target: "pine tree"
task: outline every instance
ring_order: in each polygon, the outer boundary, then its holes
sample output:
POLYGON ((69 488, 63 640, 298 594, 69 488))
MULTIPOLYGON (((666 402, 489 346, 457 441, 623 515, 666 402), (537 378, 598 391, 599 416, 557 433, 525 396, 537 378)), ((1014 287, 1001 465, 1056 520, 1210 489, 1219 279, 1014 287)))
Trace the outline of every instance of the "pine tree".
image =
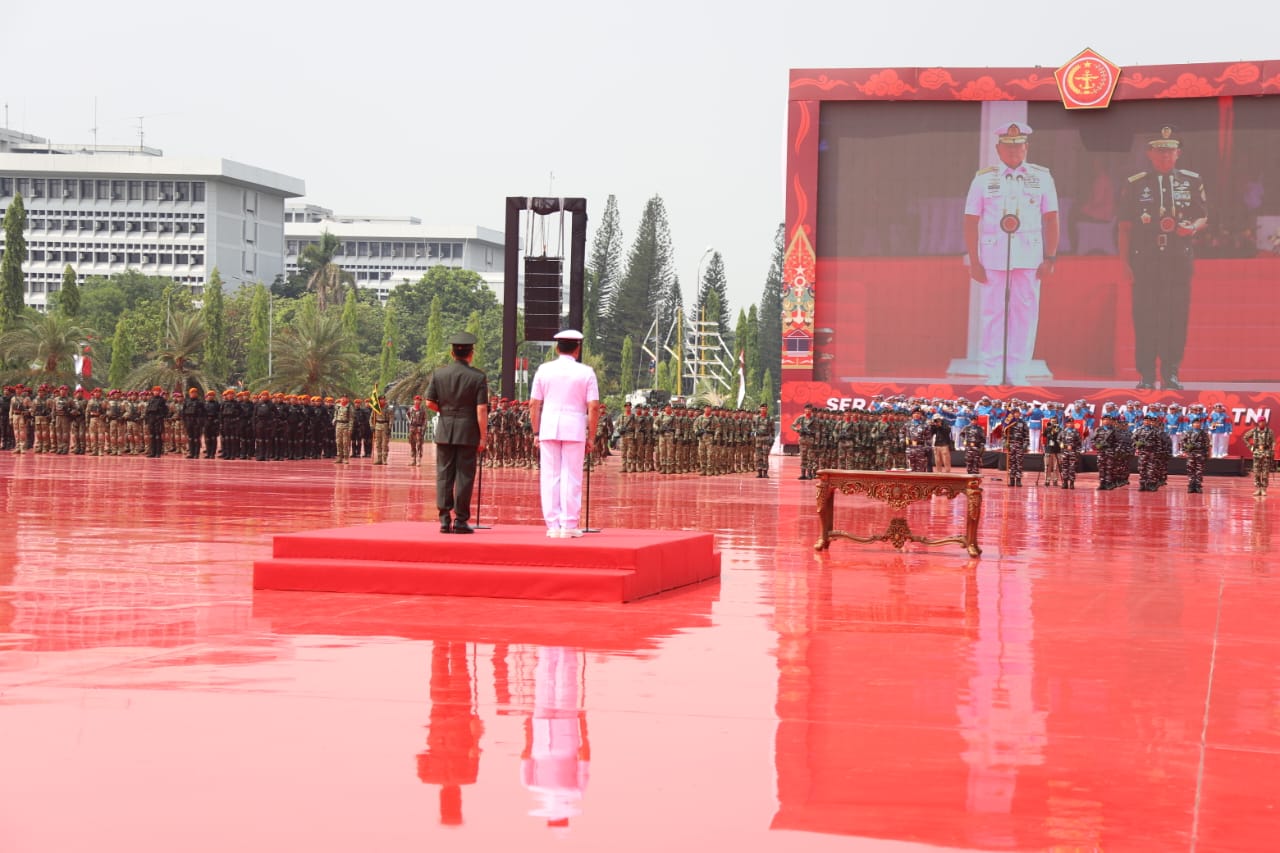
POLYGON ((587 264, 588 275, 584 295, 584 337, 587 344, 584 349, 600 350, 599 344, 604 338, 610 308, 617 292, 620 281, 623 245, 623 236, 616 197, 609 194, 599 225, 596 230, 587 264))
MULTIPOLYGON (((627 338, 643 343, 657 316, 658 309, 663 300, 670 298, 675 276, 669 227, 664 205, 659 196, 653 196, 646 205, 635 240, 628 255, 626 271, 609 306, 609 321, 603 350, 607 363, 618 364, 621 372, 621 357, 623 341, 627 338)), ((626 381, 634 381, 634 377, 628 377, 626 381)))
POLYGON ((745 353, 745 363, 748 388, 754 396, 759 397, 759 383, 761 375, 761 362, 759 348, 759 325, 757 308, 753 303, 749 308, 746 319, 746 328, 745 335, 737 339, 739 348, 745 353))
POLYGON ((727 291, 727 279, 722 255, 716 250, 707 264, 700 283, 694 316, 695 320, 715 322, 719 333, 727 343, 731 342, 729 335, 729 305, 727 291), (710 293, 716 293, 719 311, 706 311, 710 293))
POLYGON ((358 326, 357 309, 358 303, 355 288, 349 288, 346 293, 341 318, 341 325, 346 335, 353 341, 358 338, 358 326))
MULTIPOLYGON (((779 224, 775 236, 775 251, 766 278, 759 306, 759 320, 757 337, 760 369, 773 377, 781 376, 783 271, 785 254, 785 225, 779 224)), ((774 398, 770 387, 770 395, 766 398, 772 407, 774 398)), ((765 389, 762 378, 761 387, 765 389)))
POLYGON ((81 305, 81 293, 78 285, 76 273, 71 265, 67 264, 64 269, 61 287, 58 299, 58 310, 64 317, 73 318, 79 316, 81 305))
POLYGON ((384 312, 384 321, 379 366, 379 387, 385 389, 395 377, 398 371, 398 359, 397 344, 399 336, 399 331, 394 311, 388 310, 384 312))
POLYGON ((3 229, 5 240, 3 258, 0 262, 0 334, 15 327, 25 308, 24 298, 25 282, 22 267, 27 258, 25 231, 27 220, 22 194, 18 192, 8 207, 3 220, 3 229))
POLYGON ((249 385, 258 386, 268 378, 271 366, 270 359, 271 346, 270 342, 271 326, 271 296, 262 284, 254 285, 252 301, 250 307, 250 339, 246 354, 246 379, 249 385))
POLYGON ((759 386, 758 399, 762 402, 767 404, 771 413, 777 414, 776 395, 773 386, 773 382, 771 372, 766 369, 763 374, 759 386))
POLYGON ((632 338, 628 334, 622 342, 620 364, 620 383, 623 394, 629 394, 635 390, 635 346, 632 338))
POLYGON ((443 307, 439 294, 432 297, 430 305, 430 311, 427 324, 427 332, 424 356, 428 361, 434 364, 443 360, 445 356, 445 343, 443 327, 443 307))
POLYGON ((204 290, 204 300, 201 312, 206 334, 203 347, 203 356, 202 371, 211 383, 220 384, 226 380, 230 367, 229 363, 223 285, 219 272, 215 267, 204 290))
POLYGON ((117 323, 111 346, 111 361, 108 375, 107 384, 113 388, 125 388, 127 378, 132 370, 135 357, 135 350, 132 337, 128 332, 124 315, 117 323))
POLYGON ((486 347, 486 341, 483 333, 482 318, 481 312, 477 310, 470 314, 465 330, 475 336, 476 342, 473 348, 473 365, 478 366, 484 363, 486 347))

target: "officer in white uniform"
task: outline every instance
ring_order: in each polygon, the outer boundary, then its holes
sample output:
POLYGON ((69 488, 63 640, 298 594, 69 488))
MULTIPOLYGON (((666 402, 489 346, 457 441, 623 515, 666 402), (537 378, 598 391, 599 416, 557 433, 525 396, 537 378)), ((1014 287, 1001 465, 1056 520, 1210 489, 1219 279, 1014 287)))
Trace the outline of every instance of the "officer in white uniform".
POLYGON ((541 505, 549 538, 577 538, 582 536, 579 522, 582 494, 582 482, 587 436, 595 436, 599 417, 599 395, 597 378, 592 368, 578 361, 583 335, 577 330, 564 330, 554 336, 559 356, 555 361, 542 364, 535 374, 530 394, 531 424, 540 453, 541 505))
POLYGON ((1024 123, 1013 123, 998 132, 997 152, 1002 164, 978 171, 971 184, 965 204, 964 229, 971 279, 981 285, 981 359, 990 382, 1027 385, 1027 370, 1033 355, 1037 331, 1041 280, 1052 273, 1059 241, 1058 202, 1055 184, 1048 168, 1025 162, 1031 128, 1024 123), (1008 290, 1008 346, 1004 348, 1006 286, 1008 290))

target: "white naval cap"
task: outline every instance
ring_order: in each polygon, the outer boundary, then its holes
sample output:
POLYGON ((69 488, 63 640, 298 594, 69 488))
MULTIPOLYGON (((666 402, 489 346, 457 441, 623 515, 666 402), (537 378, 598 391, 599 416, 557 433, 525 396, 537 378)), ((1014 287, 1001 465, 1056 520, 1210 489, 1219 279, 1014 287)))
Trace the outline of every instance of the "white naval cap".
POLYGON ((1027 142, 1029 137, 1033 132, 1031 127, 1024 123, 1011 123, 1007 127, 997 130, 996 134, 1000 143, 1018 144, 1027 142))
POLYGON ((571 329, 567 329, 556 333, 553 337, 554 340, 565 340, 580 341, 584 339, 584 335, 579 331, 571 329))

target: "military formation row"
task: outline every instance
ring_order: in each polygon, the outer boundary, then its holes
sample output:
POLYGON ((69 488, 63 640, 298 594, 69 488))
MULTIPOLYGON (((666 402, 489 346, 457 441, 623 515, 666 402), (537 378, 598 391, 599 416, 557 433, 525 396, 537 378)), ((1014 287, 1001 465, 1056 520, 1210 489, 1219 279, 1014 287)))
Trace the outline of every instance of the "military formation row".
MULTIPOLYGON (((804 413, 792 423, 800 442, 801 479, 812 479, 819 469, 875 470, 904 469, 927 471, 932 461, 935 471, 951 471, 951 451, 958 446, 964 453, 967 474, 980 474, 984 454, 993 436, 1007 452, 1008 486, 1022 486, 1024 458, 1032 446, 1032 432, 1021 408, 1014 405, 993 429, 978 420, 970 420, 953 435, 954 427, 939 413, 926 420, 925 409, 876 413, 854 410, 831 412, 806 405, 804 413)), ((1187 428, 1171 432, 1161 412, 1151 410, 1137 417, 1132 427, 1120 412, 1104 409, 1099 427, 1090 434, 1077 420, 1046 417, 1037 422, 1038 451, 1043 453, 1046 484, 1073 490, 1087 434, 1097 455, 1102 491, 1127 486, 1131 458, 1137 455, 1141 491, 1155 491, 1167 482, 1169 459, 1177 453, 1187 458, 1188 492, 1201 492, 1205 464, 1213 444, 1209 417, 1192 417, 1187 428)), ((1265 496, 1274 454, 1274 435, 1264 420, 1241 437, 1252 453, 1256 495, 1265 496)))
MULTIPOLYGON (((145 455, 156 458, 167 453, 184 453, 190 458, 253 459, 267 461, 327 458, 342 462, 351 457, 375 455, 375 464, 385 464, 390 430, 390 409, 382 401, 248 392, 229 389, 220 394, 189 389, 185 399, 178 391, 168 395, 159 387, 141 391, 72 391, 65 385, 55 389, 45 385, 33 390, 20 386, 6 387, 0 401, 0 448, 17 452, 89 455, 145 455)), ((418 448, 414 458, 420 460, 421 427, 418 448)))
POLYGON ((701 409, 668 405, 660 409, 625 404, 614 431, 621 454, 623 473, 655 472, 666 474, 697 474, 707 476, 754 472, 758 478, 768 477, 769 454, 775 438, 776 424, 763 404, 757 412, 706 406, 701 409))

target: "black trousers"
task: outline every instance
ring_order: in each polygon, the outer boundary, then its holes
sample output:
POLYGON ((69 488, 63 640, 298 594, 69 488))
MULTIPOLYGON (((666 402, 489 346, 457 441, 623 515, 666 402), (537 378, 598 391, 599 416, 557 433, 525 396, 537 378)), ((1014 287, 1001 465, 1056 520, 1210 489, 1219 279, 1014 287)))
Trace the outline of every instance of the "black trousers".
POLYGON ((471 516, 471 503, 476 473, 477 449, 475 445, 436 444, 437 486, 437 506, 439 515, 443 518, 451 512, 457 522, 468 522, 471 516))
POLYGON ((1149 381, 1156 378, 1156 362, 1158 358, 1161 378, 1166 379, 1177 373, 1184 355, 1189 317, 1192 275, 1194 260, 1189 248, 1172 245, 1163 250, 1153 247, 1135 250, 1130 257, 1133 271, 1132 312, 1135 337, 1135 365, 1143 378, 1149 381))

